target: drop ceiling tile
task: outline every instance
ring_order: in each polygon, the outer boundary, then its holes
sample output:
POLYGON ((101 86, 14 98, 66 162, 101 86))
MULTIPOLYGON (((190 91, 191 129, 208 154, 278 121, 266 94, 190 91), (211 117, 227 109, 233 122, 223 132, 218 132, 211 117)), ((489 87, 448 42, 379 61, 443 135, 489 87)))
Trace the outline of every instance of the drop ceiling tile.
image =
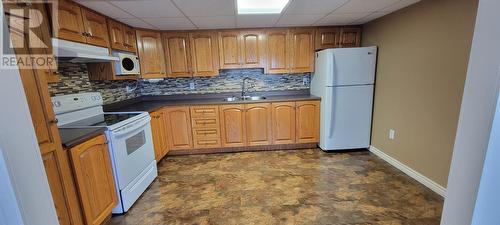
POLYGON ((89 8, 108 16, 112 18, 134 18, 134 16, 111 4, 107 2, 103 1, 95 1, 81 0, 77 0, 78 3, 89 8))
POLYGON ((334 11, 334 13, 353 13, 370 12, 374 12, 379 10, 390 6, 400 1, 401 0, 352 0, 347 3, 341 7, 334 11))
POLYGON ((188 16, 195 16, 199 17, 204 16, 211 17, 218 16, 222 16, 235 15, 235 0, 173 0, 179 8, 183 12, 188 16))
POLYGON ((376 12, 358 20, 351 24, 354 25, 364 24, 366 23, 381 17, 387 14, 389 14, 389 12, 376 12))
POLYGON ((236 20, 235 16, 220 16, 216 17, 190 17, 190 18, 197 27, 203 29, 208 28, 206 29, 213 28, 235 28, 236 22, 236 20))
POLYGON ((350 0, 293 0, 290 4, 286 9, 285 14, 326 14, 331 12, 344 4, 350 0))
POLYGON ((391 12, 396 11, 400 9, 404 8, 415 3, 419 2, 421 0, 403 0, 399 2, 389 6, 378 11, 385 12, 391 12))
POLYGON ((124 18, 120 19, 116 19, 119 21, 129 25, 133 27, 143 28, 152 29, 156 29, 156 28, 145 22, 139 19, 135 18, 124 18))
POLYGON ((300 26, 305 26, 314 24, 317 20, 321 19, 324 15, 325 14, 302 14, 298 15, 283 15, 279 20, 277 23, 277 26, 293 26, 291 25, 300 26))
POLYGON ((183 17, 180 17, 176 18, 142 18, 143 20, 159 29, 163 30, 184 29, 194 29, 196 28, 187 18, 183 17))
POLYGON ((165 0, 138 0, 122 1, 115 0, 109 2, 137 17, 144 18, 150 18, 171 17, 182 17, 184 16, 175 6, 171 1, 165 0))
POLYGON ((280 16, 280 14, 270 14, 250 15, 246 14, 248 15, 238 15, 237 18, 237 27, 245 28, 260 27, 273 27, 276 23, 280 16))
POLYGON ((353 23, 373 13, 367 13, 354 13, 344 14, 334 13, 327 16, 316 23, 318 25, 348 25, 353 23))

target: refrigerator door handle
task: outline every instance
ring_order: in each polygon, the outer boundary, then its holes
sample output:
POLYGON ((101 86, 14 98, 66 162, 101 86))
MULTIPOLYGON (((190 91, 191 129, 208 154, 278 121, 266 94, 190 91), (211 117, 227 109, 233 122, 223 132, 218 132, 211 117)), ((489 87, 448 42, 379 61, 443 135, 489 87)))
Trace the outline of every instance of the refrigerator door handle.
MULTIPOLYGON (((331 138, 333 137, 333 132, 335 123, 334 122, 335 115, 331 116, 330 126, 329 127, 329 132, 328 137, 331 138)), ((331 113, 333 113, 335 108, 336 103, 335 98, 334 91, 335 93, 335 89, 333 86, 331 89, 331 96, 332 102, 331 113)))

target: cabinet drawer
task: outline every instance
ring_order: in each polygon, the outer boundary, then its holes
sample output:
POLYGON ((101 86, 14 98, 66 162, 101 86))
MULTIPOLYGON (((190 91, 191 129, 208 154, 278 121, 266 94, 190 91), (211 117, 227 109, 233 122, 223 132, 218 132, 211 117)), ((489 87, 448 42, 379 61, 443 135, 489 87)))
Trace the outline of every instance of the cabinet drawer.
POLYGON ((193 131, 193 135, 195 138, 196 139, 210 139, 219 138, 220 136, 220 134, 219 129, 215 128, 210 128, 212 129, 194 129, 193 131))
POLYGON ((218 107, 216 106, 210 105, 208 106, 197 106, 191 107, 191 117, 194 118, 201 118, 218 117, 218 107))
POLYGON ((217 128, 219 127, 219 123, 218 118, 193 118, 192 120, 192 124, 193 128, 217 128))
POLYGON ((195 139, 194 144, 194 148, 214 148, 221 147, 220 139, 195 139))

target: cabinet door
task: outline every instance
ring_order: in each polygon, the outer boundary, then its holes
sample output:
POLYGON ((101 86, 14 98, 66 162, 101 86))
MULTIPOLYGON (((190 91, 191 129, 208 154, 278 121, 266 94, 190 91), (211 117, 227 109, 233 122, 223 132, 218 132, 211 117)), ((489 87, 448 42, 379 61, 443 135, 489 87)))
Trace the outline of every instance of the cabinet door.
POLYGON ((106 139, 103 135, 99 136, 74 147, 70 151, 73 169, 76 179, 83 209, 83 213, 87 224, 94 225, 101 225, 108 217, 117 203, 117 199, 113 174, 106 139))
POLYGON ((188 77, 192 76, 191 69, 191 65, 189 53, 189 37, 188 33, 173 32, 171 33, 164 33, 163 38, 165 46, 165 53, 167 60, 166 67, 167 65, 167 77, 188 77))
POLYGON ((273 140, 273 144, 291 144, 295 143, 296 133, 295 125, 296 119, 295 102, 280 102, 278 103, 272 103, 272 126, 273 140))
POLYGON ((240 47, 240 36, 238 31, 222 31, 218 33, 219 52, 219 56, 220 68, 222 69, 241 68, 240 47))
POLYGON ((54 27, 57 31, 57 38, 73 41, 84 43, 86 43, 86 38, 83 33, 85 32, 83 23, 82 16, 81 8, 76 4, 72 2, 65 0, 60 0, 58 3, 58 11, 57 9, 58 16, 58 20, 53 20, 54 27))
POLYGON ((141 74, 142 78, 161 78, 166 77, 165 62, 164 53, 162 45, 161 37, 160 33, 156 32, 141 30, 137 30, 137 46, 139 55, 141 74))
POLYGON ((338 27, 318 27, 316 31, 316 37, 315 35, 316 41, 316 50, 319 50, 329 48, 335 48, 340 47, 340 28, 338 27))
POLYGON ((217 41, 217 36, 215 32, 209 31, 203 31, 199 32, 194 32, 190 34, 191 61, 194 76, 214 76, 219 74, 218 48, 217 41))
POLYGON ((355 27, 343 27, 341 30, 341 47, 359 47, 361 43, 361 28, 355 27))
POLYGON ((267 56, 267 73, 271 74, 282 73, 288 73, 290 68, 289 67, 289 57, 290 53, 289 48, 288 29, 271 29, 267 31, 267 42, 266 46, 267 56))
POLYGON ((107 21, 109 34, 111 47, 112 49, 123 50, 127 51, 126 50, 124 43, 124 38, 125 40, 124 33, 124 28, 123 24, 120 23, 113 20, 108 19, 107 21))
POLYGON ((221 105, 219 109, 220 116, 220 120, 222 145, 224 147, 242 147, 246 145, 246 126, 245 117, 244 113, 245 109, 244 105, 221 105))
POLYGON ((291 51, 290 69, 292 73, 298 73, 313 72, 314 70, 314 28, 297 28, 291 29, 290 36, 291 40, 290 41, 292 52, 291 51))
POLYGON ((169 146, 169 150, 174 150, 193 149, 192 132, 190 117, 190 112, 189 107, 168 107, 164 109, 166 120, 167 134, 169 146))
POLYGON ((300 101, 296 103, 296 139, 297 143, 310 143, 319 141, 319 108, 320 108, 319 101, 300 101))
POLYGON ((67 225, 71 224, 69 210, 69 208, 66 202, 66 198, 64 194, 64 190, 62 178, 62 174, 59 168, 59 161, 55 151, 53 151, 42 155, 42 158, 47 178, 56 210, 58 217, 59 223, 62 225, 67 225))
POLYGON ((260 30, 241 30, 240 33, 240 42, 241 40, 240 49, 242 67, 247 68, 256 68, 260 67, 261 68, 265 67, 266 54, 265 51, 265 35, 264 31, 260 30))
POLYGON ((136 33, 134 28, 124 25, 123 24, 124 35, 124 39, 123 44, 125 49, 124 50, 135 53, 137 52, 136 37, 136 33))
POLYGON ((263 145, 270 145, 272 142, 271 114, 271 103, 261 103, 259 104, 246 104, 245 107, 246 137, 248 146, 263 145))
POLYGON ((87 34, 87 43, 90 44, 105 47, 109 47, 109 39, 107 27, 106 18, 98 13, 82 8, 82 12, 84 27, 87 34))
POLYGON ((151 126, 153 139, 153 143, 156 161, 158 162, 163 158, 167 151, 167 142, 166 131, 165 116, 163 111, 161 110, 157 110, 159 111, 152 112, 150 116, 151 116, 151 126))

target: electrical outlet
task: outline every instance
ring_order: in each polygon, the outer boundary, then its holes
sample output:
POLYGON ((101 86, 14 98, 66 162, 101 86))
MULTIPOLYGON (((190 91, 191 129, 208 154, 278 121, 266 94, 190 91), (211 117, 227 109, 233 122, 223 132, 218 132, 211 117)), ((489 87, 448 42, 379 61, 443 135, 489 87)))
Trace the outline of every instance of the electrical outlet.
POLYGON ((189 85, 190 90, 194 90, 195 88, 195 83, 194 82, 190 82, 189 85))
POLYGON ((394 140, 395 138, 395 130, 393 129, 389 129, 389 139, 394 140))
POLYGON ((308 85, 309 83, 309 78, 305 77, 303 79, 303 85, 308 85))

